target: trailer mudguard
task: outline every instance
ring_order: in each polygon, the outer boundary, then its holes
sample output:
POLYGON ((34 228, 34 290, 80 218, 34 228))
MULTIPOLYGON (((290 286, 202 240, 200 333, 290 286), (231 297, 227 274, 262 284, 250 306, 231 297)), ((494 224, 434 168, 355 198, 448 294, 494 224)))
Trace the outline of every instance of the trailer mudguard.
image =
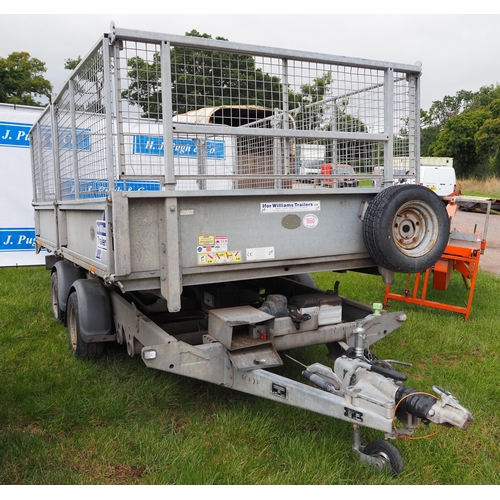
POLYGON ((88 343, 109 340, 109 337, 114 335, 113 330, 112 310, 109 295, 100 279, 80 279, 74 282, 69 293, 75 291, 77 295, 78 305, 78 324, 79 332, 83 341, 88 343))
POLYGON ((85 271, 83 268, 79 267, 68 261, 62 260, 58 260, 54 265, 52 269, 52 273, 57 273, 57 299, 59 308, 64 314, 66 311, 68 298, 71 287, 76 280, 85 278, 85 271))

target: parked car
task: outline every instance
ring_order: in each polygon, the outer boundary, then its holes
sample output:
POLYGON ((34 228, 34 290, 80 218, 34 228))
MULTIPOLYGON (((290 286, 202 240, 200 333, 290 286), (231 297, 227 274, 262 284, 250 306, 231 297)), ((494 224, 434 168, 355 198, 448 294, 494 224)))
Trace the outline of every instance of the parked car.
POLYGON ((322 186, 329 187, 343 188, 346 187, 358 187, 358 181, 355 177, 356 173, 352 165, 342 164, 335 165, 327 163, 329 164, 323 164, 321 168, 321 175, 327 175, 332 174, 336 176, 343 176, 338 178, 322 179, 322 186))

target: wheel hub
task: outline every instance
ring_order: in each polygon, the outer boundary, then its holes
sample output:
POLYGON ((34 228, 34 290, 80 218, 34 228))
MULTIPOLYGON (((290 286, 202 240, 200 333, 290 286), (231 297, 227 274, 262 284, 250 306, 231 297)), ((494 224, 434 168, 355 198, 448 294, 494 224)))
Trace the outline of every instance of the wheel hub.
POLYGON ((426 203, 416 200, 404 204, 396 214, 393 221, 392 230, 392 236, 395 243, 398 248, 403 254, 413 257, 418 257, 427 254, 434 246, 437 240, 438 232, 438 221, 434 212, 426 203))

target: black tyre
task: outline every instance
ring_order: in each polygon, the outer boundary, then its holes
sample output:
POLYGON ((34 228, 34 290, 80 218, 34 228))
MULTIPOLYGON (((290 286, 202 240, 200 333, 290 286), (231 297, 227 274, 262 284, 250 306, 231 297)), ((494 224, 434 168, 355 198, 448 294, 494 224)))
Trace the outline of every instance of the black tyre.
POLYGON ((395 446, 388 442, 383 440, 375 440, 366 446, 363 451, 364 454, 372 457, 376 457, 382 460, 382 464, 381 468, 390 469, 395 475, 399 474, 403 471, 404 467, 403 461, 401 455, 395 446))
POLYGON ((77 359, 96 359, 102 356, 104 349, 104 344, 101 342, 97 342, 87 343, 82 339, 80 314, 78 300, 78 293, 74 290, 69 297, 67 307, 67 328, 68 332, 70 348, 77 359))
POLYGON ((65 321, 65 311, 62 310, 60 306, 58 294, 58 276, 57 271, 53 271, 51 277, 51 299, 52 309, 54 316, 58 321, 63 322, 65 321))
POLYGON ((385 189, 377 195, 369 205, 364 217, 363 226, 363 235, 365 244, 368 251, 377 264, 386 269, 397 272, 410 273, 422 272, 434 265, 442 255, 448 243, 450 228, 449 218, 444 204, 440 197, 424 186, 412 185, 396 185, 385 189))

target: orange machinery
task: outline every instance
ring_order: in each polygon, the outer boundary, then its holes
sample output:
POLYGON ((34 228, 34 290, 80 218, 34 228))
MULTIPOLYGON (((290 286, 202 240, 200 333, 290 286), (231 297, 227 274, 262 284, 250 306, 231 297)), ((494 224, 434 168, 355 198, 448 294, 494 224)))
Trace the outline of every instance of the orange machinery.
MULTIPOLYGON (((410 290, 411 274, 408 274, 404 295, 392 293, 388 284, 385 288, 384 306, 388 305, 390 299, 461 313, 465 315, 465 320, 469 320, 480 258, 486 247, 486 236, 488 219, 491 205, 491 200, 487 205, 484 233, 477 233, 475 227, 473 232, 459 231, 455 230, 451 232, 449 241, 441 258, 433 267, 426 270, 423 274, 423 281, 421 291, 419 296, 421 273, 415 273, 413 287, 410 290), (433 274, 433 281, 432 285, 434 289, 443 291, 447 290, 453 269, 457 271, 462 275, 465 284, 469 291, 467 303, 464 307, 426 299, 430 275, 433 274)), ((449 215, 453 217, 458 209, 458 205, 454 201, 449 203, 447 207, 449 215)))

